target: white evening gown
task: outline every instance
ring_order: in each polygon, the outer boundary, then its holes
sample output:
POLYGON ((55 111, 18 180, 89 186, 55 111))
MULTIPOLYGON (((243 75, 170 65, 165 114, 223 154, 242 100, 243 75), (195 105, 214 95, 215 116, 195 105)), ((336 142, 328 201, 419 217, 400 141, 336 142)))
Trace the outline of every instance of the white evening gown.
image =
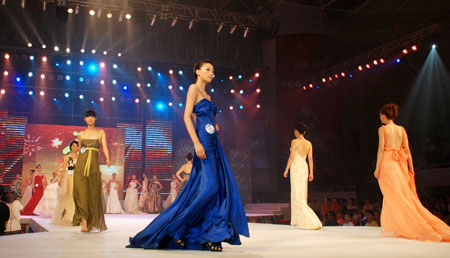
POLYGON ((132 214, 136 214, 140 213, 138 199, 138 193, 137 186, 136 182, 132 181, 131 181, 128 188, 126 192, 126 198, 125 196, 124 206, 126 213, 132 214))
POLYGON ((58 198, 59 185, 57 180, 55 182, 50 184, 46 187, 44 191, 43 196, 36 207, 33 213, 38 215, 42 217, 51 218, 54 214, 56 210, 58 198))
POLYGON ((107 201, 106 213, 113 214, 121 214, 125 213, 124 210, 123 210, 119 199, 118 190, 116 189, 117 185, 114 181, 110 184, 110 188, 109 195, 107 201))
POLYGON ((318 229, 322 228, 321 222, 313 210, 309 207, 307 203, 308 181, 308 165, 306 161, 306 157, 303 157, 296 152, 295 152, 294 156, 294 160, 292 164, 290 169, 291 195, 291 225, 295 225, 302 229, 318 229))
POLYGON ((176 181, 174 180, 172 180, 171 185, 170 183, 171 189, 170 193, 168 197, 165 201, 163 205, 164 210, 165 209, 170 206, 177 197, 178 193, 176 187, 176 181))

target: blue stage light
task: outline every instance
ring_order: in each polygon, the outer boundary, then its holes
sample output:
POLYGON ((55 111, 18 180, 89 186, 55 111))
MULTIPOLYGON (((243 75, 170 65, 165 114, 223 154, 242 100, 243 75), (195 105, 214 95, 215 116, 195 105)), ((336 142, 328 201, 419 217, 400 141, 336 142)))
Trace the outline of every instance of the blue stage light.
POLYGON ((68 92, 67 92, 64 94, 67 99, 69 96, 70 96, 68 92))
POLYGON ((148 66, 147 69, 148 71, 152 71, 152 67, 150 66, 148 66))
POLYGON ((31 97, 34 93, 31 89, 28 93, 31 97))
POLYGON ((184 89, 183 86, 179 86, 179 90, 183 91, 182 90, 184 89))
POLYGON ((249 82, 253 82, 253 80, 251 79, 249 79, 249 82))
POLYGON ((398 63, 400 63, 401 59, 400 61, 400 58, 397 58, 396 61, 398 63))
POLYGON ((113 68, 116 69, 118 68, 118 65, 117 64, 113 64, 113 68))
POLYGON ((95 104, 95 103, 92 99, 91 104, 95 104))
POLYGON ((352 78, 353 76, 354 75, 350 74, 349 77, 352 78))
POLYGON ((159 76, 161 76, 161 73, 159 72, 156 74, 159 76))
POLYGON ((117 84, 117 80, 113 79, 112 82, 112 84, 116 85, 117 84))
POLYGON ((238 75, 238 79, 242 79, 242 75, 238 75))
POLYGON ((79 96, 80 99, 84 99, 84 96, 82 95, 79 96))
POLYGON ((71 79, 72 78, 68 75, 67 74, 65 78, 67 81, 71 79))
POLYGON ((34 59, 34 55, 33 57, 32 55, 28 58, 33 61, 34 59))
POLYGON ((54 64, 58 67, 61 65, 58 63, 54 64))
POLYGON ((71 65, 71 60, 67 60, 66 63, 67 65, 71 65))
POLYGON ((33 72, 29 72, 28 75, 28 77, 32 77, 33 76, 33 72))
POLYGON ((179 75, 183 75, 183 71, 181 69, 179 72, 179 75))
POLYGON ((212 92, 210 93, 214 93, 215 91, 213 87, 210 91, 212 92))
POLYGON ((243 109, 243 105, 241 105, 238 107, 242 110, 243 109))
POLYGON ((147 83, 147 87, 151 87, 151 83, 147 83))
POLYGON ((82 77, 80 77, 79 80, 80 82, 84 82, 84 78, 82 77))
POLYGON ((179 107, 182 107, 183 105, 183 103, 179 103, 179 107))
POLYGON ((149 103, 152 101, 149 99, 147 99, 146 102, 149 103))
POLYGON ((156 104, 158 105, 156 106, 158 110, 163 110, 164 108, 164 104, 160 102, 156 104))
POLYGON ((83 63, 85 62, 81 61, 79 62, 80 66, 83 66, 85 64, 83 63))
POLYGON ((111 100, 114 101, 117 99, 114 97, 112 97, 111 100))
POLYGON ((14 79, 18 82, 22 81, 20 80, 22 79, 18 76, 14 79))
POLYGON ((127 90, 128 88, 128 86, 127 85, 123 85, 123 90, 127 90))
POLYGON ((56 102, 57 101, 56 98, 53 98, 53 101, 56 102))

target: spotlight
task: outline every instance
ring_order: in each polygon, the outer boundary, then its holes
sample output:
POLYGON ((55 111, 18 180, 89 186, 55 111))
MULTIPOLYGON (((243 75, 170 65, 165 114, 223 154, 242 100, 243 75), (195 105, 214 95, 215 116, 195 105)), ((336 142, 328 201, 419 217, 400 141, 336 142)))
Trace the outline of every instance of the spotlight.
POLYGON ((333 79, 330 75, 328 78, 329 81, 333 81, 333 79))
POLYGON ((156 20, 156 15, 153 15, 151 22, 150 21, 150 26, 153 26, 156 20))
POLYGON ((92 8, 89 12, 89 13, 91 16, 95 15, 95 12, 92 8))
POLYGON ((359 67, 358 65, 358 70, 362 71, 363 69, 364 68, 360 65, 359 67))
POLYGON ((123 56, 121 55, 123 54, 119 52, 117 55, 119 57, 123 56))
POLYGON ((383 64, 385 63, 385 60, 382 58, 381 59, 380 57, 379 62, 383 64))
POLYGON ((45 74, 41 74, 40 77, 41 79, 45 79, 46 75, 45 77, 45 74))
POLYGON ((378 65, 378 61, 377 60, 373 60, 373 63, 374 65, 378 65))
POLYGON ((117 80, 113 79, 112 82, 113 85, 116 85, 117 84, 117 80))
POLYGON ((105 81, 104 80, 100 80, 100 84, 103 85, 105 84, 105 81))
POLYGON ((101 62, 100 65, 101 68, 104 68, 105 67, 105 63, 103 62, 101 62))
POLYGON ((5 53, 4 56, 5 59, 9 59, 10 57, 11 56, 7 53, 5 53))
POLYGON ((99 99, 100 102, 103 102, 104 100, 103 96, 102 98, 101 96, 99 99))
POLYGON ((140 72, 142 71, 142 69, 139 65, 139 67, 137 67, 137 71, 140 72))
POLYGON ((32 47, 32 43, 28 43, 27 45, 30 49, 32 47))
POLYGON ((147 69, 148 71, 152 71, 152 67, 150 66, 148 66, 147 69))
POLYGON ((34 55, 33 57, 32 55, 28 58, 33 61, 34 59, 34 55))
POLYGON ((79 95, 80 100, 81 99, 84 99, 84 95, 80 94, 82 95, 79 95))
POLYGON ((179 17, 175 17, 172 22, 171 25, 171 27, 174 27, 176 25, 178 18, 179 17))
POLYGON ((229 106, 229 109, 232 110, 235 108, 233 106, 229 106))
POLYGON ((398 63, 400 63, 401 59, 400 61, 400 58, 397 58, 396 61, 398 63))
POLYGON ((122 22, 123 20, 124 13, 125 12, 121 11, 119 17, 119 22, 122 22))
POLYGON ((84 65, 84 61, 80 61, 79 63, 81 67, 82 66, 84 65))
POLYGON ((53 98, 53 101, 56 102, 58 100, 55 98, 53 98))
POLYGON ((173 88, 172 85, 169 85, 168 88, 170 90, 173 88))
POLYGON ((112 14, 109 10, 106 16, 109 20, 110 19, 112 18, 112 14))
POLYGON ((339 78, 338 74, 335 74, 334 76, 336 79, 339 78))
POLYGON ((6 92, 3 88, 0 92, 3 96, 6 92))
POLYGON ((309 88, 313 88, 313 84, 309 84, 309 88))
POLYGON ((170 73, 172 75, 174 72, 171 68, 169 71, 169 75, 170 73))
POLYGON ((370 64, 366 64, 366 68, 369 69, 371 68, 370 64))
POLYGON ((305 86, 303 86, 303 90, 306 90, 308 88, 305 86))
POLYGON ((230 93, 234 94, 236 92, 234 91, 236 90, 232 89, 231 88, 230 93))
POLYGON ((183 89, 183 86, 179 86, 179 90, 182 91, 183 91, 184 87, 183 89))
POLYGON ((215 91, 213 87, 210 91, 212 92, 210 93, 214 93, 215 91))
POLYGON ((183 71, 181 70, 180 69, 178 73, 180 74, 178 75, 183 75, 183 71))
POLYGON ((113 64, 113 68, 116 69, 118 68, 118 65, 117 64, 113 64))
POLYGON ((344 77, 347 75, 343 72, 341 72, 341 76, 344 77))
POLYGON ((15 78, 16 82, 20 82, 21 80, 22 79, 18 76, 15 78))
POLYGON ((67 98, 70 96, 68 92, 67 92, 63 95, 67 98))
POLYGON ((81 53, 85 53, 85 49, 83 47, 80 51, 81 53))
POLYGON ((31 73, 30 71, 28 74, 28 77, 32 77, 33 75, 32 71, 31 73))
POLYGON ((80 82, 84 82, 84 78, 82 77, 80 77, 79 80, 80 82))
POLYGON ((141 87, 141 83, 137 83, 136 85, 139 89, 141 87))
POLYGON ((31 97, 34 93, 31 89, 28 93, 31 97))
POLYGON ((179 103, 179 107, 182 107, 184 105, 181 103, 179 103))
POLYGON ((107 51, 103 51, 103 55, 107 55, 107 51))
POLYGON ((240 90, 239 93, 242 94, 245 92, 242 90, 240 90))
POLYGON ((146 102, 149 103, 152 101, 149 99, 147 99, 146 102))
POLYGON ((67 65, 71 65, 71 60, 67 60, 66 63, 67 65))
POLYGON ((233 80, 233 76, 230 75, 229 78, 229 80, 233 80))
POLYGON ((42 46, 43 49, 46 49, 46 45, 44 43, 42 46))
POLYGON ((59 51, 59 47, 57 46, 55 46, 54 49, 54 51, 58 52, 59 51))
POLYGON ((112 97, 111 100, 114 101, 117 99, 114 97, 112 97))
POLYGON ((229 33, 229 34, 233 34, 235 31, 237 27, 237 25, 233 25, 229 33))
POLYGON ((257 88, 259 89, 256 89, 256 92, 259 93, 261 92, 261 89, 257 88))
POLYGON ((242 75, 238 75, 238 79, 242 79, 242 75))
POLYGON ((135 100, 135 103, 139 103, 140 101, 137 97, 135 100))
POLYGON ((249 27, 247 27, 244 32, 243 37, 246 38, 249 30, 249 27))
POLYGON ((418 50, 417 45, 413 45, 411 48, 411 50, 416 51, 418 50))
POLYGON ((65 75, 67 76, 65 78, 67 81, 71 79, 69 75, 65 75))
POLYGON ((217 33, 220 33, 223 28, 224 24, 223 22, 221 23, 220 24, 217 30, 217 33))
POLYGON ((435 49, 436 48, 436 44, 433 44, 432 47, 432 49, 435 49))
POLYGON ((403 54, 408 54, 408 50, 406 49, 404 49, 402 50, 403 54))
POLYGON ((125 17, 127 20, 131 19, 131 14, 127 13, 125 16, 125 17))
POLYGON ((260 77, 260 73, 258 71, 256 74, 255 72, 255 77, 258 77, 256 78, 260 77))
POLYGON ((93 48, 91 51, 92 54, 95 54, 96 52, 95 48, 94 50, 93 48))
POLYGON ((191 30, 193 26, 194 22, 194 19, 191 19, 189 23, 188 29, 191 30))
POLYGON ((174 105, 172 104, 174 103, 170 102, 167 104, 172 107, 174 105))
POLYGON ((158 71, 157 76, 160 77, 161 75, 160 71, 159 73, 158 71))
MULTIPOLYGON (((259 109, 262 107, 260 106, 262 105, 258 104, 255 106, 259 109)), ((306 87, 303 88, 306 89, 306 87)))
POLYGON ((43 96, 45 95, 45 92, 44 91, 40 91, 40 95, 43 96))
POLYGON ((127 90, 128 89, 127 85, 123 85, 123 90, 127 90))
POLYGON ((3 75, 4 73, 4 76, 8 76, 9 72, 8 74, 8 71, 4 71, 3 75))
POLYGON ((151 87, 151 84, 149 83, 147 83, 147 87, 151 87))
POLYGON ((66 48, 66 53, 70 53, 70 48, 66 48))
POLYGON ((326 78, 322 78, 322 82, 325 83, 326 83, 326 78))
POLYGON ((74 12, 74 9, 72 8, 68 8, 67 11, 70 15, 71 14, 74 12))
POLYGON ((243 109, 243 105, 241 105, 238 107, 242 110, 243 109))

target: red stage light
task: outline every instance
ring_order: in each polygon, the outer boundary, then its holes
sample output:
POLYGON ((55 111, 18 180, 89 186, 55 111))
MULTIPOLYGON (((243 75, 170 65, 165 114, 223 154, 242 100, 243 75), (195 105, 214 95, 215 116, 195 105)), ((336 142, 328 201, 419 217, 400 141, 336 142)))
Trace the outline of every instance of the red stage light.
POLYGON ((103 102, 104 100, 104 98, 102 96, 99 100, 101 101, 99 102, 103 102))
POLYGON ((173 69, 169 70, 169 74, 171 74, 171 75, 175 72, 172 70, 173 69))
POLYGON ((376 60, 374 60, 373 63, 374 65, 378 65, 378 61, 376 60))
POLYGON ((338 74, 335 74, 334 76, 335 78, 339 78, 338 74))
POLYGON ((407 49, 403 49, 403 51, 401 51, 405 54, 408 54, 408 50, 407 49))
POLYGON ((326 78, 322 78, 323 83, 326 83, 326 78))
POLYGON ((306 90, 308 88, 305 86, 303 86, 303 90, 306 90))
POLYGON ((259 110, 261 106, 262 105, 258 104, 256 106, 259 110))
POLYGON ((362 66, 358 66, 358 70, 362 71, 363 69, 363 67, 362 66))
POLYGON ((329 78, 328 76, 328 80, 331 81, 334 79, 330 76, 329 78))
POLYGON ((234 91, 236 90, 232 89, 229 91, 233 94, 236 92, 234 91))
POLYGON ((342 77, 345 77, 346 75, 343 71, 341 74, 342 77))
POLYGON ((366 64, 366 68, 369 69, 372 67, 368 64, 366 64))
POLYGON ((258 71, 256 74, 255 72, 255 77, 257 77, 257 79, 260 75, 260 73, 258 71))
POLYGON ((139 89, 141 87, 141 83, 137 83, 136 85, 139 89))
POLYGON ((47 62, 47 57, 45 56, 43 56, 42 59, 43 62, 47 62))
POLYGON ((257 90, 256 88, 256 92, 259 93, 262 91, 258 88, 257 90))
POLYGON ((100 84, 103 85, 105 84, 105 81, 104 80, 100 80, 100 84))
POLYGON ((312 88, 313 88, 313 84, 309 84, 309 87, 312 88))
POLYGON ((3 95, 6 93, 5 89, 1 89, 0 93, 3 95))
POLYGON ((233 76, 230 75, 229 78, 229 80, 233 80, 233 76))
POLYGON ((135 100, 135 103, 139 103, 140 101, 137 97, 135 100))
POLYGON ((417 51, 418 50, 417 45, 414 45, 410 48, 414 51, 417 51))
POLYGON ((385 61, 382 57, 379 61, 381 62, 379 63, 383 63, 381 64, 385 63, 385 61))
POLYGON ((40 95, 43 96, 45 95, 45 92, 44 91, 40 91, 40 95))
POLYGON ((11 56, 7 53, 5 53, 4 56, 5 59, 9 59, 10 57, 11 56))
POLYGON ((3 75, 4 73, 4 76, 7 76, 9 74, 8 71, 4 71, 3 75))
POLYGON ((230 106, 229 109, 232 110, 235 108, 232 106, 230 106))
POLYGON ((170 90, 174 87, 171 85, 169 85, 168 88, 170 90))
POLYGON ((105 67, 105 63, 103 62, 101 62, 100 65, 101 68, 104 68, 105 67))
POLYGON ((45 74, 41 74, 40 77, 41 79, 45 79, 45 74))

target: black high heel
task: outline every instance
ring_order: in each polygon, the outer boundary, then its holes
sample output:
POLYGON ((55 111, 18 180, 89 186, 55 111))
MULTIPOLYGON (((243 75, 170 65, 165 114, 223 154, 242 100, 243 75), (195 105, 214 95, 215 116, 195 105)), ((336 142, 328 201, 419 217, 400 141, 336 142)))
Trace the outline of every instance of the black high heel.
POLYGON ((214 242, 208 242, 207 245, 209 251, 214 252, 221 252, 222 250, 222 246, 221 248, 220 243, 214 242))
POLYGON ((185 248, 185 243, 181 240, 173 238, 174 243, 180 247, 183 248, 185 248))

